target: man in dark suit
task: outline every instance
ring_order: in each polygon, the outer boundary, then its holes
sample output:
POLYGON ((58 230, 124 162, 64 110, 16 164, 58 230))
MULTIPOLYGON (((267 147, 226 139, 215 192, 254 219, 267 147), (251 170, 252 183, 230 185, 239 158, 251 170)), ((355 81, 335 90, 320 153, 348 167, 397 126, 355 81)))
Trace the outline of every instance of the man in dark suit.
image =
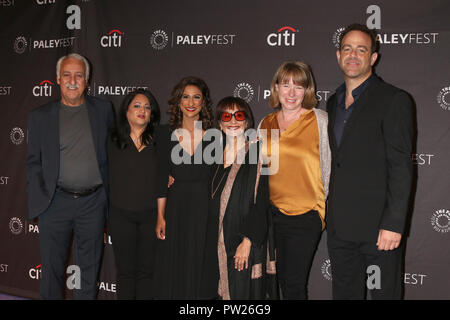
POLYGON ((59 299, 63 298, 65 269, 71 237, 73 231, 75 261, 76 265, 69 274, 75 274, 74 283, 75 289, 74 296, 78 299, 95 299, 97 291, 97 279, 102 251, 107 200, 108 168, 106 145, 109 127, 113 121, 113 110, 110 102, 91 97, 85 95, 89 74, 89 64, 85 58, 77 54, 71 54, 59 58, 57 65, 57 82, 60 87, 61 99, 44 105, 30 112, 28 124, 29 140, 28 139, 27 175, 29 219, 38 218, 42 275, 40 286, 41 299, 59 299))
POLYGON ((402 295, 402 280, 401 273, 404 241, 403 235, 412 186, 413 106, 409 95, 393 86, 384 82, 372 73, 372 68, 377 59, 375 34, 364 25, 352 24, 342 33, 337 57, 338 63, 344 75, 344 82, 329 99, 327 106, 329 117, 329 137, 332 154, 332 171, 330 181, 330 191, 327 206, 327 236, 332 272, 333 299, 364 299, 366 294, 366 283, 373 299, 400 299, 402 295))

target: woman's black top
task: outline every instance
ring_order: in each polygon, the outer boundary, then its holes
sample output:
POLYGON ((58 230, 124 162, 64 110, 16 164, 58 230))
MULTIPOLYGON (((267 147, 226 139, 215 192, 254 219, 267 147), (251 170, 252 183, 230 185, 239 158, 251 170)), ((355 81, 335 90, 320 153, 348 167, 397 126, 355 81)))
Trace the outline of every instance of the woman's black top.
POLYGON ((139 152, 135 146, 131 138, 128 137, 128 146, 124 149, 120 149, 110 138, 108 144, 109 168, 110 196, 110 204, 119 208, 132 211, 141 211, 156 210, 157 206, 157 197, 159 197, 159 190, 162 189, 157 187, 157 146, 151 145, 147 146, 139 152))

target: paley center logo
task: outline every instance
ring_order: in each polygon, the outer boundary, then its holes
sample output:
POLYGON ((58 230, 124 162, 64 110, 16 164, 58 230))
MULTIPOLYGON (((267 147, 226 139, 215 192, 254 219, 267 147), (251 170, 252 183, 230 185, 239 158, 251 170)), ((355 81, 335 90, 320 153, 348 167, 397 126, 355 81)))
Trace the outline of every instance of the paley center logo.
POLYGON ((339 27, 334 33, 332 37, 332 41, 337 50, 338 48, 339 50, 340 39, 342 32, 346 29, 343 27, 339 27))
POLYGON ((13 144, 18 145, 22 144, 25 138, 25 135, 23 130, 19 127, 15 127, 11 130, 10 135, 10 139, 13 144))
POLYGON ((12 217, 10 220, 9 224, 9 228, 12 234, 17 235, 21 234, 23 231, 23 224, 21 219, 17 217, 12 217))
POLYGON ((167 33, 163 30, 158 30, 154 31, 150 38, 150 43, 153 48, 157 50, 160 50, 166 47, 168 43, 168 37, 167 33))
POLYGON ((332 280, 331 265, 330 259, 326 259, 323 264, 322 263, 321 270, 322 274, 325 279, 330 281, 332 280))
POLYGON ((238 97, 243 99, 248 103, 252 100, 254 96, 254 92, 253 88, 250 84, 245 82, 240 82, 236 87, 233 94, 235 96, 233 97, 238 97))
POLYGON ((431 224, 434 230, 441 233, 448 233, 450 230, 450 210, 444 209, 439 209, 434 212, 431 218, 431 224))
POLYGON ((442 88, 437 97, 437 101, 441 108, 445 110, 450 111, 450 98, 446 96, 450 93, 450 86, 448 87, 446 87, 442 88))
POLYGON ((276 33, 272 33, 267 36, 267 44, 270 46, 294 46, 295 44, 295 36, 298 31, 292 27, 288 26, 284 26, 284 27, 279 28, 276 33))
POLYGON ((19 235, 23 233, 28 234, 39 234, 39 229, 37 224, 29 223, 26 219, 24 223, 20 218, 16 217, 12 217, 10 220, 9 224, 9 228, 12 234, 17 235, 19 235))
POLYGON ((18 36, 15 40, 14 45, 14 49, 16 53, 21 54, 25 52, 28 46, 28 44, 25 37, 23 36, 18 36))
POLYGON ((107 35, 101 37, 100 42, 101 46, 105 48, 106 47, 121 47, 122 43, 122 37, 124 33, 117 29, 112 29, 114 30, 109 31, 107 35))
POLYGON ((47 80, 43 80, 37 85, 33 87, 32 92, 35 97, 41 97, 43 96, 48 97, 52 96, 52 86, 54 85, 51 81, 47 80))

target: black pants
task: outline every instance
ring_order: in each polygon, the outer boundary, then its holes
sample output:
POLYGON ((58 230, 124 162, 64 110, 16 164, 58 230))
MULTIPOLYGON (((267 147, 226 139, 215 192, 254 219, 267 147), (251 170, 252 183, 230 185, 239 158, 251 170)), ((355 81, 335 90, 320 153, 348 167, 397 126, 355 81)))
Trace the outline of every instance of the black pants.
POLYGON ((278 279, 282 294, 282 298, 288 300, 303 300, 307 299, 307 287, 309 274, 313 259, 321 234, 321 220, 317 211, 313 210, 301 215, 293 216, 289 216, 282 213, 275 207, 272 207, 276 253, 276 266, 278 279))
POLYGON ((111 236, 117 270, 117 291, 118 299, 124 300, 137 299, 153 299, 152 289, 156 236, 155 232, 156 220, 156 211, 128 211, 111 206, 109 215, 108 226, 109 233, 111 236))
MULTIPOLYGON (((104 188, 100 188, 89 196, 75 198, 57 190, 48 209, 39 216, 38 221, 42 270, 42 276, 40 284, 40 293, 41 299, 62 299, 65 286, 64 280, 66 273, 65 267, 67 261, 70 243, 73 231, 75 263, 79 267, 81 288, 74 288, 74 299, 95 299, 97 294, 97 279, 103 248, 106 202, 106 194, 104 188)), ((74 274, 72 270, 68 270, 70 275, 74 274)))
POLYGON ((402 283, 401 272, 403 256, 403 246, 402 244, 396 249, 389 251, 378 251, 375 238, 373 242, 356 242, 346 241, 338 238, 334 232, 328 232, 327 236, 328 248, 331 263, 332 277, 332 285, 333 299, 343 300, 346 299, 358 300, 365 299, 367 290, 369 288, 372 299, 381 299, 386 300, 401 299, 402 295, 402 283), (375 281, 375 276, 380 276, 379 281, 375 281), (378 283, 379 287, 373 286, 378 283))

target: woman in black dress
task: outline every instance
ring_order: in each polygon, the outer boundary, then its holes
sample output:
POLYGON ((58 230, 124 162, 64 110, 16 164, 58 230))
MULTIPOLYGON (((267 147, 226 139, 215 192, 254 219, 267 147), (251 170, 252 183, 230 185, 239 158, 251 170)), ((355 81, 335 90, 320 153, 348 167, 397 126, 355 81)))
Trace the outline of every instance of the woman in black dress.
POLYGON ((153 95, 147 90, 138 89, 126 96, 118 112, 117 125, 108 143, 110 187, 110 205, 108 227, 111 236, 117 270, 117 294, 119 299, 152 299, 151 287, 153 273, 154 251, 156 240, 151 230, 154 230, 157 213, 157 198, 165 195, 167 184, 157 187, 157 164, 155 140, 155 133, 160 117, 159 105, 153 95))
MULTIPOLYGON (((267 249, 266 243, 267 225, 267 214, 269 207, 268 177, 260 175, 261 165, 258 161, 258 144, 255 133, 253 138, 246 129, 253 128, 253 117, 250 107, 247 102, 242 99, 233 97, 226 97, 219 102, 215 112, 216 126, 220 128, 224 134, 223 161, 214 166, 212 172, 210 195, 210 218, 216 220, 214 232, 208 234, 208 244, 215 244, 215 248, 218 254, 219 277, 218 294, 223 299, 266 299, 265 281, 267 249)), ((205 263, 205 273, 207 268, 214 269, 214 265, 205 263)))
POLYGON ((212 126, 211 101, 208 87, 203 80, 195 77, 185 77, 174 88, 169 102, 170 108, 169 112, 171 116, 169 126, 160 137, 158 144, 167 146, 166 155, 166 168, 160 168, 160 180, 166 183, 169 175, 174 178, 174 182, 168 190, 166 210, 159 210, 156 228, 156 233, 158 240, 158 260, 156 274, 156 299, 205 299, 214 297, 217 292, 207 292, 201 288, 202 261, 205 254, 205 243, 208 213, 208 186, 210 167, 203 159, 203 151, 208 143, 202 139, 205 131, 212 126))

